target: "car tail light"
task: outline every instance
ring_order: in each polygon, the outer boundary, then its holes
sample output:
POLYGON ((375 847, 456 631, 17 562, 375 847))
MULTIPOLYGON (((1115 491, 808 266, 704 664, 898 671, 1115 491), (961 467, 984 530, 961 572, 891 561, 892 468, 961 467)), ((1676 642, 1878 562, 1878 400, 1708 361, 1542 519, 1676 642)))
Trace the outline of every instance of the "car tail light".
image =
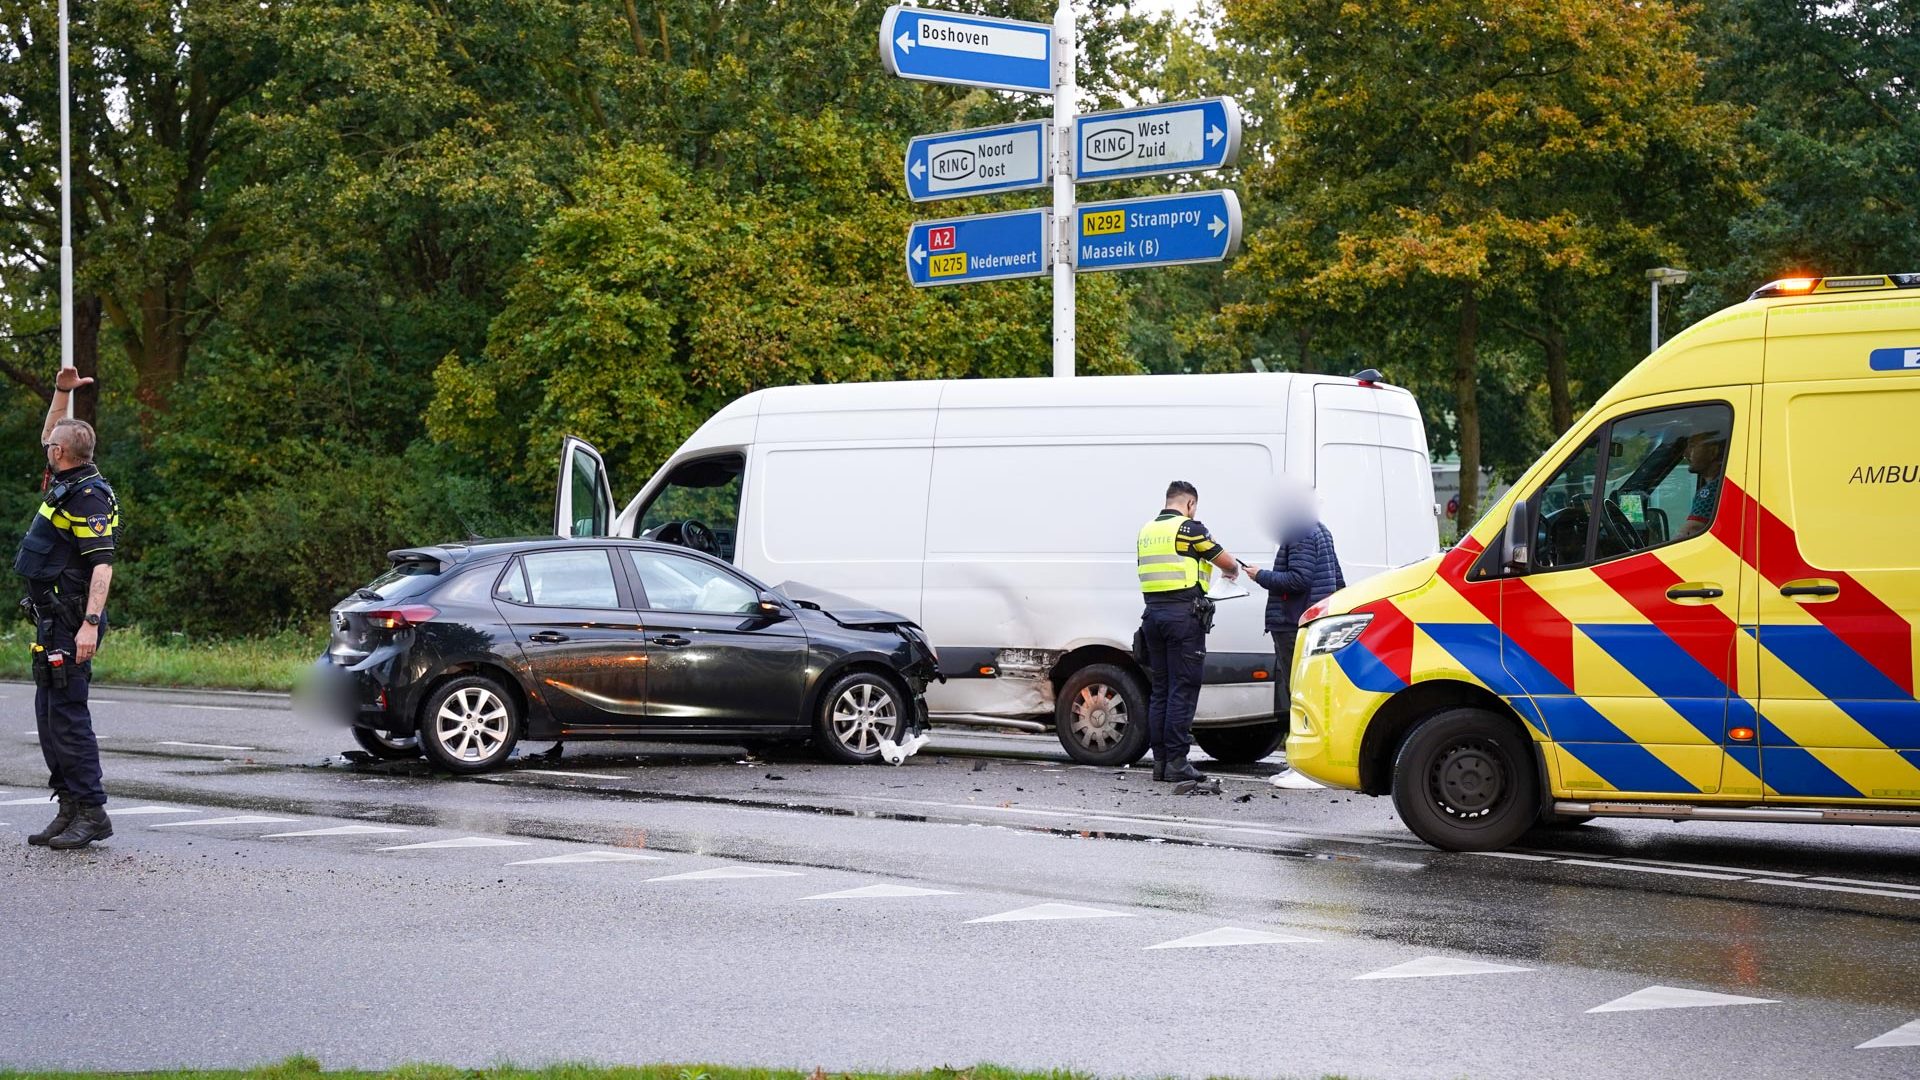
POLYGON ((364 613, 364 617, 371 626, 382 629, 393 630, 404 629, 430 621, 438 616, 438 610, 430 605, 414 604, 391 609, 384 609, 364 613))

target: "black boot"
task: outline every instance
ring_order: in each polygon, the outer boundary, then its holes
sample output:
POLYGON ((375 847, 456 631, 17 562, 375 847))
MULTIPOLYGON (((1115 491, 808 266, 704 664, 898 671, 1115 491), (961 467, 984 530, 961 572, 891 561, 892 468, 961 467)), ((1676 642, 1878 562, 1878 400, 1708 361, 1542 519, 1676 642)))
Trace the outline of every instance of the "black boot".
POLYGON ((48 842, 49 847, 56 850, 69 850, 83 847, 93 842, 111 837, 113 833, 112 825, 104 806, 77 806, 77 813, 71 825, 48 842))
POLYGON ((1170 760, 1166 767, 1166 779, 1175 782, 1203 782, 1208 779, 1207 775, 1201 772, 1190 763, 1187 754, 1181 753, 1170 760))
POLYGON ((1154 760, 1153 775, 1152 779, 1157 782, 1164 782, 1168 780, 1167 769, 1167 759, 1156 753, 1154 760))
POLYGON ((67 830, 74 820, 80 809, 77 803, 70 797, 63 794, 58 796, 58 809, 54 818, 43 830, 28 837, 28 844, 35 846, 47 846, 52 839, 67 830))

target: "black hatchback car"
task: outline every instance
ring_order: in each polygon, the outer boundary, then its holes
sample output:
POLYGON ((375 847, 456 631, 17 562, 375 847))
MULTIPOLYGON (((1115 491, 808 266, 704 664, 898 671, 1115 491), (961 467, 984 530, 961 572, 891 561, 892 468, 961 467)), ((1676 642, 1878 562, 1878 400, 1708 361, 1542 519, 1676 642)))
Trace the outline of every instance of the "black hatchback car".
POLYGON ((920 628, 902 616, 860 607, 852 601, 792 585, 774 590, 713 557, 678 546, 631 540, 551 538, 476 542, 391 551, 392 568, 331 610, 332 642, 314 672, 365 749, 396 760, 422 753, 448 770, 471 774, 500 765, 520 740, 681 738, 751 744, 811 739, 827 757, 852 764, 874 761, 883 738, 901 741, 925 723, 924 688, 937 674, 937 656, 920 628))

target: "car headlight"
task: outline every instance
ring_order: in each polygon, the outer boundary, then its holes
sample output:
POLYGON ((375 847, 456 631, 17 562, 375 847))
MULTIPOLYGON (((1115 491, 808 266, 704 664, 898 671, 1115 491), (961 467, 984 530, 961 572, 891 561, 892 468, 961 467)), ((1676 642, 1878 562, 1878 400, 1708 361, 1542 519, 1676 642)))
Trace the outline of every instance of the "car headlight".
POLYGON ((1304 657, 1334 653, 1350 645, 1361 636, 1373 618, 1372 614, 1353 614, 1319 619, 1311 623, 1305 628, 1304 657))

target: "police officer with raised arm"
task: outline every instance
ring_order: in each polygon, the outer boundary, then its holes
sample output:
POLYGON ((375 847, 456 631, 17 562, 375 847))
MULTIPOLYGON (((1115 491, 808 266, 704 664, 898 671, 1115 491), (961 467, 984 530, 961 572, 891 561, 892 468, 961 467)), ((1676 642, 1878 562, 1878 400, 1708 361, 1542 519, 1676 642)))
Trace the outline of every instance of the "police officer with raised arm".
POLYGON ((92 729, 87 699, 93 658, 106 625, 105 610, 113 570, 114 534, 119 524, 117 498, 94 464, 95 432, 87 422, 64 418, 72 391, 94 381, 62 367, 42 434, 48 469, 45 498, 16 552, 15 571, 25 579, 27 595, 22 604, 36 625, 32 651, 38 736, 59 810, 51 823, 27 842, 62 850, 79 848, 112 835, 96 738, 92 729))
POLYGON ((1197 510, 1197 490, 1191 483, 1176 480, 1167 488, 1165 509, 1138 532, 1137 567, 1145 602, 1141 631, 1152 682, 1148 721, 1155 781, 1198 782, 1208 779, 1188 762, 1192 726, 1203 678, 1207 634, 1213 622, 1213 601, 1208 598, 1214 567, 1219 567, 1230 581, 1236 579, 1241 566, 1193 516, 1197 510))

